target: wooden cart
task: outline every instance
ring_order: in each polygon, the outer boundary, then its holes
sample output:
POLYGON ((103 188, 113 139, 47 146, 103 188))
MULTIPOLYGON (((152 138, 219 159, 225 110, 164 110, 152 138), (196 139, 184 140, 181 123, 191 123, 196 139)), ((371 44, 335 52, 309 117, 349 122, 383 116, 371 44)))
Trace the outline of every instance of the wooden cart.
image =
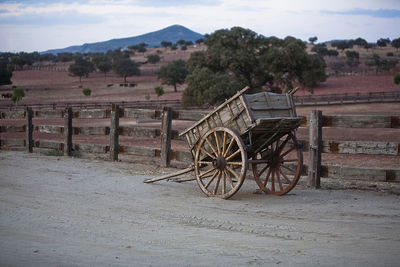
MULTIPOLYGON (((255 94, 244 94, 248 89, 247 86, 195 124, 181 133, 187 140, 194 159, 194 169, 197 182, 201 189, 206 195, 219 197, 227 199, 235 194, 240 188, 246 176, 247 169, 251 166, 255 180, 262 191, 271 194, 282 195, 290 191, 298 182, 302 168, 302 162, 301 143, 297 141, 294 131, 299 127, 302 119, 296 115, 295 108, 291 94, 277 94, 264 92, 255 94)), ((176 175, 183 173, 179 171, 176 175)), ((151 182, 156 180, 147 180, 151 182)))

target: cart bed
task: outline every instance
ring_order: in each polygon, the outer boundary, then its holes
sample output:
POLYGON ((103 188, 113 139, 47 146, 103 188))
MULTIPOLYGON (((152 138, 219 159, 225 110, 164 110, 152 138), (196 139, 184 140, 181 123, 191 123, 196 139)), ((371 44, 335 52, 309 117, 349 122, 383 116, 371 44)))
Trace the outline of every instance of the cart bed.
POLYGON ((255 141, 254 145, 260 144, 265 145, 265 141, 271 140, 272 141, 297 128, 301 123, 301 118, 296 116, 295 109, 291 94, 278 94, 265 92, 254 94, 243 94, 248 90, 248 86, 237 93, 191 127, 182 132, 180 135, 185 137, 194 156, 196 145, 203 135, 211 129, 220 126, 226 127, 236 131, 239 135, 243 136, 251 131, 255 141))

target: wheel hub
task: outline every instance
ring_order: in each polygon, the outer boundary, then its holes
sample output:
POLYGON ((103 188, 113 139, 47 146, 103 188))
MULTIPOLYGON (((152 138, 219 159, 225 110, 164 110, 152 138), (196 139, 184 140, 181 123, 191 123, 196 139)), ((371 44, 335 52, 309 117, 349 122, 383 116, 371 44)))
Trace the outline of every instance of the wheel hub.
POLYGON ((224 170, 226 166, 226 161, 224 157, 219 156, 219 157, 213 160, 213 167, 214 167, 220 170, 224 170))
POLYGON ((279 165, 280 161, 280 157, 275 155, 274 157, 273 155, 270 161, 270 166, 273 168, 277 167, 279 165))

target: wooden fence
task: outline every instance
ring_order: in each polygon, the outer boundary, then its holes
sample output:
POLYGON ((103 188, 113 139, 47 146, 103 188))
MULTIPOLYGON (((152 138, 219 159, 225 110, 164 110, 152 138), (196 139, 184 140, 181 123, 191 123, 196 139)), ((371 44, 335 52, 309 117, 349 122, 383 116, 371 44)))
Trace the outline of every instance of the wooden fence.
MULTIPOLYGON (((75 110, 68 108, 64 110, 39 110, 33 111, 30 107, 23 111, 5 111, 0 113, 0 136, 9 134, 17 136, 19 133, 19 138, 9 137, 0 139, 0 147, 8 148, 23 147, 30 152, 37 148, 42 149, 54 149, 63 151, 65 155, 71 155, 74 150, 83 153, 95 153, 116 161, 122 155, 134 155, 154 157, 158 157, 162 166, 169 166, 171 160, 183 162, 188 164, 192 162, 192 154, 187 150, 171 150, 171 141, 182 141, 178 136, 178 131, 172 127, 172 121, 198 121, 207 113, 182 110, 173 111, 170 107, 162 110, 152 110, 128 108, 122 108, 118 105, 113 105, 107 109, 75 110), (149 147, 121 143, 121 138, 156 138, 161 141, 160 147, 149 147), (107 126, 72 126, 72 121, 80 119, 102 119, 106 121, 107 126), (120 118, 136 121, 145 120, 154 120, 160 122, 158 126, 148 127, 120 124, 120 118), (94 141, 89 143, 81 142, 72 142, 72 137, 85 136, 94 137, 99 136, 107 137, 108 141, 100 145, 94 141), (62 125, 45 125, 39 124, 33 126, 33 118, 62 119, 62 125), (44 133, 58 136, 58 140, 34 140, 33 133, 44 133), (20 121, 17 126, 7 125, 8 121, 20 121)), ((322 132, 325 127, 340 128, 383 128, 400 129, 400 116, 358 115, 324 115, 319 111, 313 111, 304 121, 303 127, 309 127, 308 140, 302 140, 304 149, 308 154, 308 165, 305 169, 308 176, 308 182, 310 186, 318 188, 321 183, 320 178, 342 178, 348 180, 400 183, 400 168, 390 169, 380 169, 325 165, 321 158, 321 153, 382 155, 400 157, 400 143, 381 141, 352 141, 322 140, 322 132)))
POLYGON ((294 96, 294 101, 297 106, 302 106, 325 105, 349 104, 362 103, 372 103, 395 102, 400 102, 400 91, 398 92, 392 91, 394 92, 379 92, 363 93, 341 94, 319 95, 298 96, 294 96))
MULTIPOLYGON (((109 108, 112 104, 116 104, 123 108, 143 108, 162 109, 165 105, 177 109, 181 108, 181 100, 150 100, 148 101, 137 101, 105 102, 95 102, 91 101, 83 102, 82 101, 76 102, 66 102, 60 101, 56 103, 46 103, 26 104, 22 101, 16 105, 10 101, 0 101, 0 109, 17 110, 24 110, 29 107, 36 109, 64 109, 68 107, 71 107, 75 109, 96 109, 100 108, 102 109, 109 108)), ((400 91, 398 92, 382 92, 364 93, 342 94, 320 95, 294 96, 294 101, 297 106, 333 105, 342 104, 371 103, 400 102, 400 91)))

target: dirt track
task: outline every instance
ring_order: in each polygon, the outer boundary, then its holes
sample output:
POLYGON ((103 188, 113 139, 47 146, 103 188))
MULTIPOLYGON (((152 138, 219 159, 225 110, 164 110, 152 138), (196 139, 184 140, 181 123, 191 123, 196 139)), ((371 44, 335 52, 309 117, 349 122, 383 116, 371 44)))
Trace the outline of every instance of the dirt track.
POLYGON ((170 182, 160 182, 156 184, 143 184, 143 180, 161 172, 155 166, 42 156, 38 154, 0 151, 0 265, 13 266, 163 266, 231 266, 248 265, 345 266, 397 266, 400 259, 400 215, 399 196, 371 192, 330 190, 310 190, 298 187, 288 195, 279 197, 253 193, 256 186, 254 181, 248 179, 239 192, 229 201, 205 197, 195 183, 178 184, 170 182))

